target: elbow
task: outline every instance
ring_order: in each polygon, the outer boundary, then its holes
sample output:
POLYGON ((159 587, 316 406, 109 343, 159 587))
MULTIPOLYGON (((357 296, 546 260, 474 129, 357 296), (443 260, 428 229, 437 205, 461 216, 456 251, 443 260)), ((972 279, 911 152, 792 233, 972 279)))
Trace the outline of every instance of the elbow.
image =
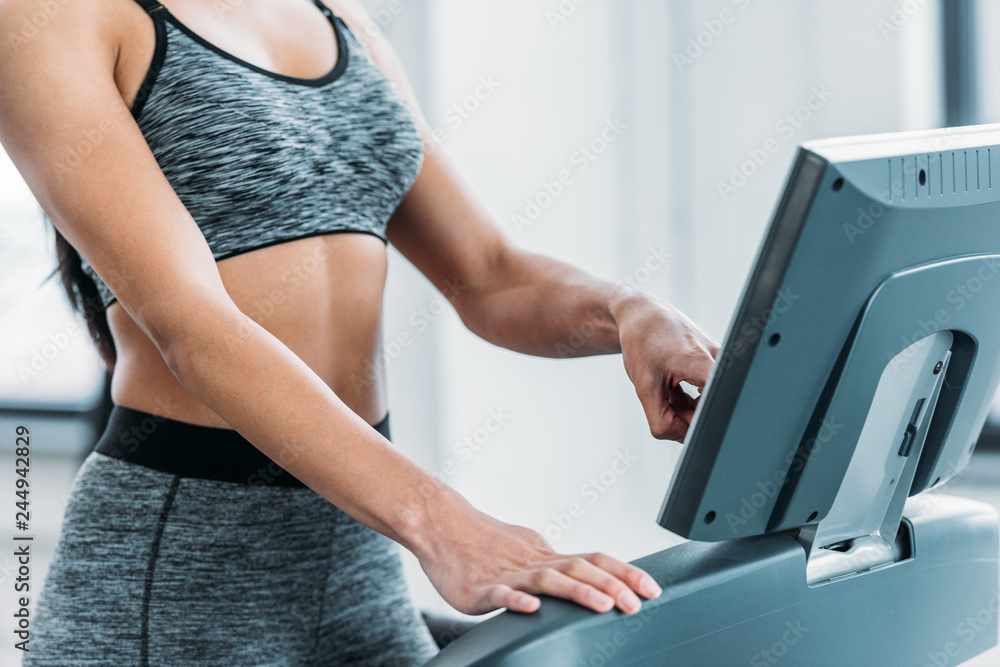
POLYGON ((456 311, 462 323, 466 329, 480 338, 488 342, 495 343, 490 326, 490 318, 486 316, 483 308, 476 307, 477 302, 473 300, 469 303, 463 305, 455 304, 456 311))
POLYGON ((490 242, 483 244, 446 274, 440 274, 436 283, 437 288, 449 301, 465 327, 471 332, 488 342, 499 344, 503 337, 502 325, 512 298, 516 298, 517 289, 532 280, 532 255, 502 237, 497 237, 490 242))
POLYGON ((525 276, 520 269, 523 257, 516 248, 505 248, 483 263, 482 268, 472 279, 468 279, 462 284, 463 288, 450 300, 464 326, 471 332, 486 341, 498 345, 503 338, 503 326, 511 298, 525 276))

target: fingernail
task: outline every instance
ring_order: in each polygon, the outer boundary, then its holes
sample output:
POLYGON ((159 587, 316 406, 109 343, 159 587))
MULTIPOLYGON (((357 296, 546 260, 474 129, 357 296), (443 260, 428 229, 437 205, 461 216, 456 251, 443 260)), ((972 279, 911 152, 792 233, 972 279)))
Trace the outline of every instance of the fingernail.
POLYGON ((610 597, 598 591, 592 590, 590 594, 592 604, 596 606, 603 607, 607 606, 612 601, 610 597))
POLYGON ((618 604, 629 612, 635 612, 639 610, 641 606, 639 599, 629 590, 623 590, 618 597, 618 604))
POLYGON ((650 576, 644 576, 640 582, 640 591, 648 597, 653 598, 658 597, 662 592, 661 588, 650 576))

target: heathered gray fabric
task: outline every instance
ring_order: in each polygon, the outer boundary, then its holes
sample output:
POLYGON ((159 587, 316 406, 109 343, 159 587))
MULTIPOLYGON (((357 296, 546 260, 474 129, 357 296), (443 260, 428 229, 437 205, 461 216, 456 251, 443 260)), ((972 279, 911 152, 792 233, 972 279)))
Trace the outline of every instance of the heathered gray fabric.
POLYGON ((356 521, 310 489, 270 487, 179 477, 93 452, 85 460, 74 480, 55 554, 35 609, 25 667, 142 666, 235 666, 421 665, 438 652, 432 637, 408 597, 396 543, 356 521))
MULTIPOLYGON (((169 183, 201 229, 216 260, 277 243, 320 234, 351 231, 372 234, 385 241, 385 223, 416 178, 423 160, 422 143, 415 121, 397 87, 372 60, 363 46, 340 17, 329 15, 330 26, 341 42, 338 66, 318 84, 270 76, 212 50, 164 8, 149 12, 154 21, 161 24, 166 53, 144 103, 138 110, 138 124, 169 183)), ((111 290, 83 257, 82 268, 95 281, 104 307, 116 299, 111 290)), ((112 285, 123 277, 107 276, 112 285)))

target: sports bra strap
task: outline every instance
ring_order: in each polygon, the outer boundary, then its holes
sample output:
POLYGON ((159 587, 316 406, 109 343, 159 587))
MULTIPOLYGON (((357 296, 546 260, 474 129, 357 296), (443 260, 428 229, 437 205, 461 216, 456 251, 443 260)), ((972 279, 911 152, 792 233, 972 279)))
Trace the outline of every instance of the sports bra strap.
POLYGON ((334 14, 330 8, 321 0, 313 0, 313 4, 314 4, 320 9, 322 13, 328 17, 334 16, 334 14))
POLYGON ((147 13, 151 13, 157 10, 161 9, 165 9, 162 4, 156 0, 136 0, 137 3, 145 9, 147 13))

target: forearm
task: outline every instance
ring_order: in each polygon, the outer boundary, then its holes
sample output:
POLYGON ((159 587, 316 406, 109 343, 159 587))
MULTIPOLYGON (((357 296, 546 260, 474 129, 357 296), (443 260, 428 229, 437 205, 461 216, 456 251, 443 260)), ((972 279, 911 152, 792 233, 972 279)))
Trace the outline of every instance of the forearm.
POLYGON ((395 449, 387 440, 351 411, 309 367, 276 338, 236 308, 214 305, 206 307, 211 316, 198 316, 185 323, 172 338, 178 342, 163 345, 164 358, 180 382, 271 459, 349 515, 413 551, 425 548, 422 542, 435 513, 452 502, 463 502, 462 498, 395 449))
POLYGON ((573 266, 541 255, 515 250, 506 255, 482 286, 467 290, 458 306, 460 315, 467 326, 481 337, 497 345, 520 352, 545 357, 574 357, 621 352, 619 326, 622 311, 632 302, 651 300, 649 296, 622 285, 599 279, 573 266))

